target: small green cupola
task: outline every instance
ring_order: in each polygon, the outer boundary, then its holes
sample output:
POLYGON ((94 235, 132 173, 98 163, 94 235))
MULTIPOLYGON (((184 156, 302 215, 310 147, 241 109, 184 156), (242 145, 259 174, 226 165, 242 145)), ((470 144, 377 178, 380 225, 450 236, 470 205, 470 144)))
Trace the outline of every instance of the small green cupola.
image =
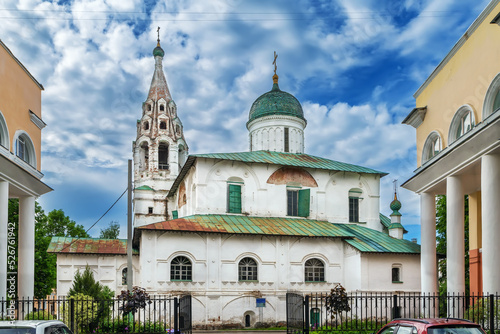
POLYGON ((158 34, 157 45, 153 51, 153 55, 154 57, 159 56, 163 58, 164 56, 164 50, 161 48, 160 43, 159 33, 160 27, 158 27, 158 34))
POLYGON ((403 239, 403 235, 405 232, 403 225, 401 223, 401 213, 398 211, 402 208, 401 202, 397 199, 397 195, 396 190, 394 194, 394 199, 391 203, 390 205, 390 209, 394 211, 390 214, 391 222, 392 223, 388 226, 389 234, 392 237, 398 239, 403 239))
POLYGON ((402 206, 401 203, 397 198, 397 195, 395 191, 395 193, 394 200, 392 201, 390 205, 390 209, 393 211, 391 215, 391 216, 395 215, 397 216, 401 216, 401 213, 399 213, 399 209, 400 210, 402 206))

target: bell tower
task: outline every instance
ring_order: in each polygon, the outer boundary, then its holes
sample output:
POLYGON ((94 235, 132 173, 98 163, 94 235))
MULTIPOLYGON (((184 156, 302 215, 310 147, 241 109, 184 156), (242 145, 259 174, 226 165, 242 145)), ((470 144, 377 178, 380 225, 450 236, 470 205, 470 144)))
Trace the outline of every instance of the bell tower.
POLYGON ((137 122, 137 136, 133 144, 134 176, 134 226, 137 227, 168 219, 167 194, 173 182, 177 176, 188 155, 188 147, 184 138, 182 124, 177 114, 177 107, 171 96, 163 70, 162 62, 164 55, 164 50, 160 47, 159 28, 157 45, 153 52, 155 66, 152 80, 146 101, 142 105, 142 117, 137 122))

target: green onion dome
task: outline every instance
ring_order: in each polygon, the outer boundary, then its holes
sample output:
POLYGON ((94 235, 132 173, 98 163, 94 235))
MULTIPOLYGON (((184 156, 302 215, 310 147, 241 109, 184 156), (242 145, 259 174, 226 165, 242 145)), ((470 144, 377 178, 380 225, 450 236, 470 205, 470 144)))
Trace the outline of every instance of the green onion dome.
POLYGON ((249 120, 247 124, 256 119, 259 118, 272 115, 284 115, 297 117, 305 121, 303 110, 299 101, 292 95, 279 89, 278 82, 278 75, 273 75, 273 85, 272 90, 262 95, 256 99, 251 108, 249 114, 249 120))
POLYGON ((398 215, 400 216, 399 210, 400 210, 402 206, 400 201, 397 198, 396 192, 394 198, 394 199, 390 204, 390 209, 394 211, 393 212, 391 215, 398 215))
POLYGON ((153 50, 153 56, 158 56, 163 57, 164 55, 164 51, 161 47, 158 41, 157 47, 153 50))

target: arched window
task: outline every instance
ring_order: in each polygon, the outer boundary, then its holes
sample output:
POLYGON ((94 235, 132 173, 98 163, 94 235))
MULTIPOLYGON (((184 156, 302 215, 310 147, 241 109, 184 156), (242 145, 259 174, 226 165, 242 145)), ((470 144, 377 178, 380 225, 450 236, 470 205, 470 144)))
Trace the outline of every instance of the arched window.
POLYGON ((164 111, 164 105, 160 105, 160 111, 164 111))
POLYGON ((15 152, 17 157, 18 157, 33 167, 36 166, 36 159, 34 146, 29 136, 24 132, 23 132, 17 136, 15 142, 15 152))
POLYGON ((161 129, 165 130, 166 128, 166 122, 165 121, 161 121, 160 124, 160 129, 161 129))
POLYGON ((475 124, 475 120, 474 115, 472 108, 468 105, 463 105, 465 106, 460 107, 453 118, 451 123, 448 138, 449 145, 455 141, 473 128, 475 124))
POLYGON ((158 168, 161 170, 167 170, 169 169, 168 158, 168 144, 164 143, 160 143, 158 150, 158 168))
POLYGON ((187 257, 183 256, 178 256, 172 260, 171 265, 171 281, 192 281, 192 266, 191 262, 187 257))
POLYGON ((127 268, 124 268, 122 271, 122 285, 127 285, 127 268))
POLYGON ((143 124, 143 129, 145 130, 149 130, 149 122, 147 121, 146 120, 143 124))
POLYGON ((500 73, 496 75, 496 76, 491 83, 486 93, 483 105, 482 116, 483 121, 490 115, 496 112, 500 109, 500 73))
POLYGON ((143 142, 140 147, 140 169, 143 170, 147 170, 149 167, 149 147, 147 142, 143 142))
POLYGON ((150 111, 151 111, 152 107, 151 108, 151 104, 148 104, 147 106, 147 110, 150 111))
POLYGON ((2 146, 7 149, 9 148, 9 141, 8 130, 6 122, 1 112, 0 113, 0 146, 2 146))
POLYGON ((305 262, 305 281, 308 282, 324 282, 325 280, 324 269, 324 264, 321 260, 314 258, 310 259, 305 262))
POLYGON ((257 264, 255 260, 251 258, 247 257, 242 259, 239 263, 238 268, 238 273, 239 281, 257 281, 257 264))
POLYGON ((429 134, 424 144, 422 155, 422 164, 429 160, 436 155, 442 150, 442 143, 441 138, 438 132, 434 131, 429 134))
POLYGON ((349 190, 349 222, 359 222, 359 206, 362 193, 362 189, 354 188, 349 190))

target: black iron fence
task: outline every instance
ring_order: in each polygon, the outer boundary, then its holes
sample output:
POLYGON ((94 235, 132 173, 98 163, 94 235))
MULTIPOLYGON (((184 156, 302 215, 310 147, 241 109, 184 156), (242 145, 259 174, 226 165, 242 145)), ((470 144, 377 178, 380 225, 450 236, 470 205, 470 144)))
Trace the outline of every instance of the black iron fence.
POLYGON ((81 298, 62 298, 35 300, 31 299, 0 300, 0 320, 62 320, 75 334, 94 333, 152 333, 191 334, 192 326, 191 295, 177 297, 152 296, 145 306, 134 313, 124 314, 123 309, 126 301, 116 299, 102 300, 94 300, 85 296, 81 298))
POLYGON ((349 306, 348 311, 334 312, 327 306, 327 300, 331 295, 324 293, 303 294, 290 291, 287 295, 287 332, 291 334, 304 333, 346 332, 371 333, 375 332, 388 322, 396 318, 428 318, 445 317, 467 319, 479 324, 492 334, 500 330, 500 295, 476 295, 472 296, 460 295, 450 295, 446 296, 413 294, 407 293, 399 294, 377 293, 348 293, 344 300, 349 306))

